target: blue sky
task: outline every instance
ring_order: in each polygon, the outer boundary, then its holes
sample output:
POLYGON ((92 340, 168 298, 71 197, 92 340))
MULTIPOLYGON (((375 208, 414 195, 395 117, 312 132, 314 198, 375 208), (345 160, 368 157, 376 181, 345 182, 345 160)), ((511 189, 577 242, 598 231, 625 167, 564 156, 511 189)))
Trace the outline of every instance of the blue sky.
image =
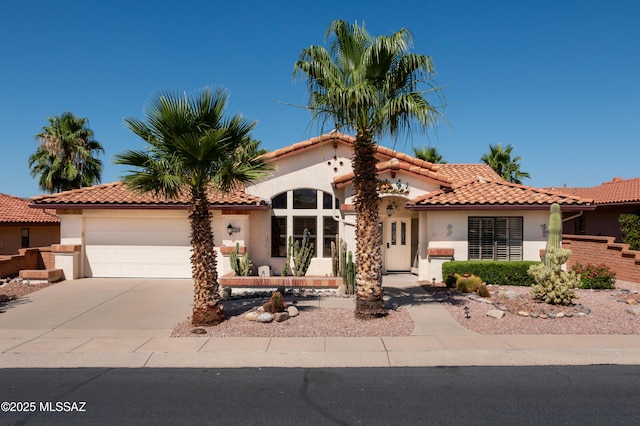
POLYGON ((523 183, 533 186, 594 186, 618 176, 625 178, 640 177, 640 2, 634 0, 472 1, 325 1, 319 2, 281 1, 69 1, 0 1, 0 176, 0 192, 25 197, 39 195, 37 180, 29 176, 27 161, 37 146, 34 136, 47 124, 47 118, 68 111, 88 119, 97 139, 105 148, 102 183, 117 181, 126 170, 112 164, 113 155, 126 149, 144 146, 123 124, 124 117, 142 117, 142 109, 152 95, 162 90, 193 92, 204 87, 226 87, 230 94, 229 113, 239 113, 259 122, 253 134, 268 149, 276 149, 316 135, 320 129, 309 125, 310 113, 282 103, 303 104, 307 100, 304 84, 292 80, 292 70, 302 48, 323 43, 326 29, 332 19, 363 22, 371 35, 388 34, 405 27, 414 34, 414 53, 432 55, 447 104, 445 113, 451 125, 441 124, 426 137, 417 134, 394 141, 384 140, 382 144, 411 154, 412 146, 435 145, 449 163, 477 163, 490 144, 514 145, 513 155, 522 157, 521 168, 532 176, 523 183))

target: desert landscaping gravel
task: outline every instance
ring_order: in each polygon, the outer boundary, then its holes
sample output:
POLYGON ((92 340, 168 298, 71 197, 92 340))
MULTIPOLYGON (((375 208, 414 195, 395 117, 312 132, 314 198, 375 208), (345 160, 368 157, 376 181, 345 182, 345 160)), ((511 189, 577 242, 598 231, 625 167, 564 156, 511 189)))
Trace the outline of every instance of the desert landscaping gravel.
MULTIPOLYGON (((434 303, 441 305, 464 327, 480 334, 492 335, 513 334, 640 334, 640 315, 634 315, 628 311, 640 307, 640 283, 617 280, 614 290, 576 290, 578 298, 574 300, 576 306, 566 307, 549 305, 534 301, 530 295, 528 287, 506 286, 489 286, 491 298, 483 299, 444 288, 442 284, 434 286, 423 282, 423 287, 434 303), (507 310, 503 318, 497 319, 487 316, 487 312, 496 309, 496 304, 507 310), (519 312, 543 314, 550 318, 521 316, 519 312), (505 293, 509 295, 510 299, 504 298, 505 293), (559 314, 560 318, 551 318, 559 314)), ((281 323, 263 324, 245 320, 244 314, 262 303, 263 298, 254 300, 248 307, 243 304, 227 312, 227 319, 218 326, 204 328, 205 334, 192 334, 193 327, 186 316, 190 313, 185 313, 185 321, 176 326, 171 336, 267 337, 409 336, 415 327, 407 310, 401 307, 390 311, 387 317, 369 321, 355 320, 353 309, 337 309, 301 307, 299 315, 281 323)), ((6 304, 52 284, 28 284, 13 281, 0 287, 0 313, 6 304)))

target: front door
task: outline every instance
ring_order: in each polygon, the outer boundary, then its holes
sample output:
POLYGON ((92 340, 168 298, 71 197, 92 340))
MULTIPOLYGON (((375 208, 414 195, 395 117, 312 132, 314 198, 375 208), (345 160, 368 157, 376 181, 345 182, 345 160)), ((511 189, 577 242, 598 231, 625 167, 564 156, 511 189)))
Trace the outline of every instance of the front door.
POLYGON ((389 218, 384 229, 384 243, 383 248, 385 251, 384 255, 386 271, 411 271, 411 218, 389 218))

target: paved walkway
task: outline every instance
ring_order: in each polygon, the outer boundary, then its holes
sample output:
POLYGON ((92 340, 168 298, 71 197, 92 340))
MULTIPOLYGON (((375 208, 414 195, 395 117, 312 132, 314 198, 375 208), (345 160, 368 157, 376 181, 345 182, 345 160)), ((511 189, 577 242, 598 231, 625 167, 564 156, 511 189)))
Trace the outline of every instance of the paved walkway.
MULTIPOLYGON (((384 285, 390 303, 406 307, 416 324, 412 336, 396 337, 255 338, 213 337, 169 338, 172 328, 191 313, 192 285, 190 280, 108 279, 86 279, 62 282, 27 296, 24 301, 8 306, 0 316, 0 368, 37 367, 186 367, 211 368, 260 367, 346 367, 516 365, 640 364, 640 336, 602 335, 593 336, 559 335, 548 336, 514 335, 488 336, 476 334, 459 325, 440 304, 435 301, 416 284, 415 277, 410 275, 392 275, 384 277, 384 285)), ((316 300, 321 307, 353 306, 352 300, 329 297, 316 300)))

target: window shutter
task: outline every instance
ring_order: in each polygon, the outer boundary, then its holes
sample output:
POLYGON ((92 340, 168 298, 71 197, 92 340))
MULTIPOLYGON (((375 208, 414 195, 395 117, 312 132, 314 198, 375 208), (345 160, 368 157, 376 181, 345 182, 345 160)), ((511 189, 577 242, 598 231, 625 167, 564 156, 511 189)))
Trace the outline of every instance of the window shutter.
POLYGON ((480 260, 480 218, 476 217, 469 217, 468 222, 468 260, 480 260))

